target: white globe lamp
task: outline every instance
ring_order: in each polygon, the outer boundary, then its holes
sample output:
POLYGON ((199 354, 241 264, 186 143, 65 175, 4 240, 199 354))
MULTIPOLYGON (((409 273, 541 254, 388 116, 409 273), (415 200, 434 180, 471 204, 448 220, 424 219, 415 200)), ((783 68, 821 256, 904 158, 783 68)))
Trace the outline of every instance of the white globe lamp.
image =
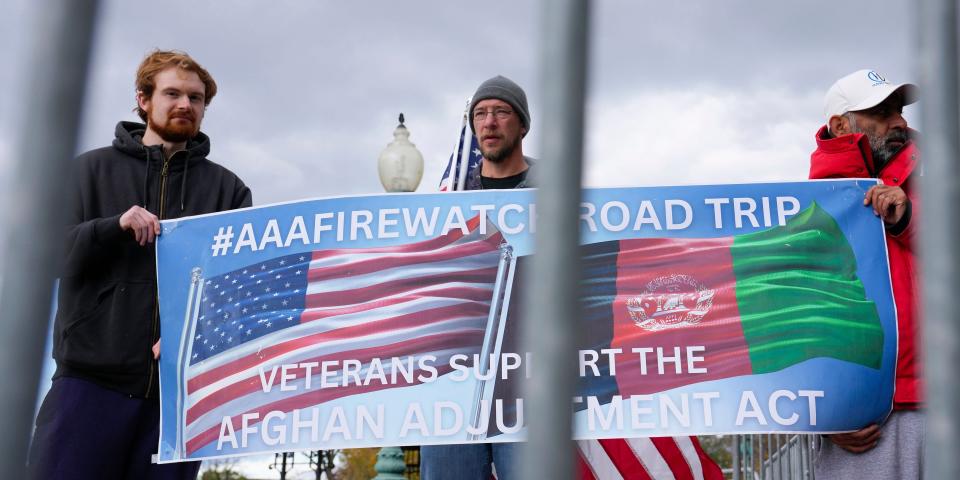
POLYGON ((394 132, 394 140, 380 153, 378 161, 378 170, 381 183, 387 192, 412 192, 416 190, 422 178, 423 170, 423 157, 414 144, 409 141, 410 134, 404 123, 404 117, 402 112, 399 116, 399 123, 394 132))

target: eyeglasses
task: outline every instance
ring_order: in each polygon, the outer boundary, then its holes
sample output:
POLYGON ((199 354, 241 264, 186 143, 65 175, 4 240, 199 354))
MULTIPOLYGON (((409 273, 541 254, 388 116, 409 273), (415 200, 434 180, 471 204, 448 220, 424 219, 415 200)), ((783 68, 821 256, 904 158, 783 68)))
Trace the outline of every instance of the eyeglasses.
POLYGON ((473 117, 474 123, 481 122, 485 120, 487 116, 492 114, 496 119, 502 121, 508 119, 514 113, 513 110, 505 108, 495 108, 490 110, 475 110, 473 113, 473 117))

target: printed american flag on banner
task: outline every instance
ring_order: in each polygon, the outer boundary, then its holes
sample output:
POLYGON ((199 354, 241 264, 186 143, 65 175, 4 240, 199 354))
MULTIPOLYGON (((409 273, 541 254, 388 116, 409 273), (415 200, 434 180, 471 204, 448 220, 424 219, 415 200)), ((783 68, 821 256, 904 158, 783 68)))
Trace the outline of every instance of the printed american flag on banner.
POLYGON ((674 480, 694 479, 699 480, 722 480, 724 477, 720 468, 703 450, 696 437, 656 437, 651 438, 583 440, 577 442, 577 462, 581 480, 674 480))
MULTIPOLYGON (((202 301, 196 320, 186 368, 185 447, 187 456, 217 439, 222 419, 230 416, 236 425, 243 413, 289 412, 342 397, 418 383, 416 379, 389 384, 378 383, 323 389, 283 391, 276 387, 264 393, 259 368, 269 372, 274 365, 349 359, 362 362, 361 376, 374 358, 383 359, 383 368, 389 372, 391 357, 416 359, 427 354, 435 356, 439 376, 450 372, 449 357, 457 352, 469 355, 480 352, 501 254, 502 235, 488 222, 488 230, 481 235, 478 216, 468 222, 469 234, 457 229, 436 238, 400 246, 359 249, 324 250, 276 257, 203 280, 202 301)), ((312 384, 319 385, 320 369, 313 369, 312 384)), ((300 370, 296 382, 306 382, 300 370)))

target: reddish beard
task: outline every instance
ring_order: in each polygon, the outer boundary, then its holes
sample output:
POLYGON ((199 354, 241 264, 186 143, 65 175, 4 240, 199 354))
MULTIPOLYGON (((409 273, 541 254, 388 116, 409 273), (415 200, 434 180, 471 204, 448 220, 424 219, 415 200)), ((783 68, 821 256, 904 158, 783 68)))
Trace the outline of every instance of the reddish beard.
POLYGON ((176 143, 180 143, 185 142, 195 137, 199 131, 199 124, 192 113, 188 112, 173 112, 169 114, 165 120, 161 122, 155 119, 152 111, 147 111, 148 117, 148 126, 162 139, 167 142, 176 143), (189 121, 186 123, 173 122, 173 120, 179 118, 189 121))

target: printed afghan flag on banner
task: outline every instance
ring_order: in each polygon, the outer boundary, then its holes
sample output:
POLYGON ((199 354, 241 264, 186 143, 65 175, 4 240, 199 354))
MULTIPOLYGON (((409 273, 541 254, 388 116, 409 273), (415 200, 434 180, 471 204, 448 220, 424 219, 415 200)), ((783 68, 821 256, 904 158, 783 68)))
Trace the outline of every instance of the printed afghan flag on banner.
POLYGON ((774 372, 813 358, 825 356, 879 370, 883 349, 883 333, 876 305, 866 297, 864 286, 856 274, 857 265, 852 249, 833 217, 814 203, 783 225, 763 231, 730 237, 701 239, 632 239, 591 244, 583 247, 585 322, 593 326, 588 348, 624 349, 611 366, 603 354, 597 361, 601 376, 585 378, 580 394, 597 396, 601 403, 607 403, 612 395, 650 394, 693 383, 744 375, 774 372), (689 365, 688 350, 694 337, 698 348, 692 352, 698 360, 689 365))

